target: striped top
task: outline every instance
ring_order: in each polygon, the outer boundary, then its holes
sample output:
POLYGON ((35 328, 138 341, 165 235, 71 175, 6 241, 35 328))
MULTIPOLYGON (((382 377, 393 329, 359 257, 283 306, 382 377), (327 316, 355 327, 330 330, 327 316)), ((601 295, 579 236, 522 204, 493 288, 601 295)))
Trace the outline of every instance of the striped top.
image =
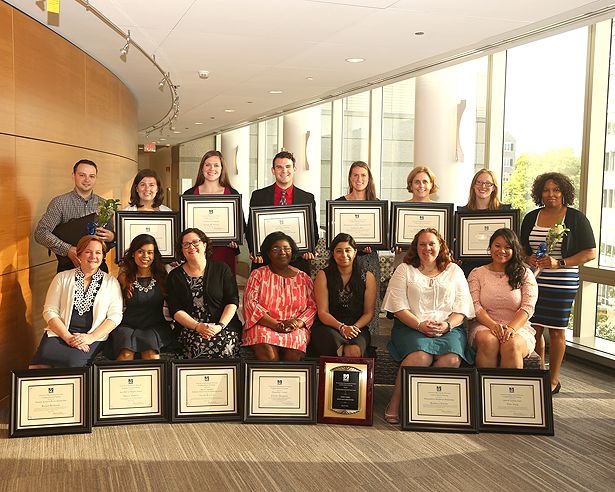
MULTIPOLYGON (((548 287, 578 289, 578 266, 568 266, 566 267, 560 267, 556 269, 545 269, 540 271, 536 277, 539 285, 543 287, 548 287), (549 280, 555 281, 552 285, 548 284, 549 280)), ((535 224, 529 235, 529 243, 533 253, 535 253, 540 243, 546 243, 546 238, 550 227, 542 227, 535 224)), ((562 241, 560 238, 553 246, 552 250, 548 255, 558 259, 562 259, 562 241)))

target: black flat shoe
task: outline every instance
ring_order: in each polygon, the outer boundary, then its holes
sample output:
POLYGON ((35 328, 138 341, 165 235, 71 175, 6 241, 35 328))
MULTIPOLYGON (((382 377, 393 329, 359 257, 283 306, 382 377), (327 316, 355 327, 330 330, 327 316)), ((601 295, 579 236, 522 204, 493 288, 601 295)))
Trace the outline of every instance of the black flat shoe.
POLYGON ((552 395, 559 393, 561 388, 561 383, 558 381, 557 385, 552 390, 552 395))

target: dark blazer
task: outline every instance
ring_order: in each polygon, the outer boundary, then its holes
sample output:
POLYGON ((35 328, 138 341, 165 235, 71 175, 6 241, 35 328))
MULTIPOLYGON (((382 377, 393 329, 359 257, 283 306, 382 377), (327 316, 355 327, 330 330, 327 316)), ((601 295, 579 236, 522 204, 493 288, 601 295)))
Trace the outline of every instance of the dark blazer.
MULTIPOLYGON (((591 224, 583 213, 576 209, 569 207, 568 206, 564 220, 565 225, 571 230, 565 235, 562 241, 562 258, 567 258, 574 255, 583 250, 595 248, 596 246, 591 224)), ((542 208, 538 208, 529 212, 524 218, 521 227, 519 239, 527 255, 531 255, 533 252, 529 243, 529 236, 534 226, 539 212, 542 208)))
MULTIPOLYGON (((231 304, 239 305, 238 289, 236 280, 229 267, 225 263, 213 260, 207 260, 206 266, 203 276, 204 296, 212 316, 212 323, 218 322, 226 305, 231 304)), ((191 314, 193 307, 192 293, 184 275, 183 269, 180 265, 169 273, 166 284, 167 292, 167 301, 171 317, 181 310, 191 314)), ((241 331, 241 323, 236 313, 227 328, 237 332, 241 331)))
MULTIPOLYGON (((293 186, 292 204, 312 204, 312 215, 314 242, 315 247, 318 240, 318 227, 316 215, 316 207, 314 195, 301 189, 296 186, 293 186)), ((261 206, 274 206, 274 184, 264 188, 255 190, 251 195, 250 208, 261 206)), ((254 248, 252 237, 252 230, 251 217, 249 217, 246 232, 250 253, 253 254, 254 248)))

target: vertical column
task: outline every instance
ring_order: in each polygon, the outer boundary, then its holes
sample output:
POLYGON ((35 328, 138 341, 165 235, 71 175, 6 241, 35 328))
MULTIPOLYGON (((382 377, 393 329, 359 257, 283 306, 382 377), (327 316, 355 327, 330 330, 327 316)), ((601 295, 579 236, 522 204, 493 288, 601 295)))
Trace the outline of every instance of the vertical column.
POLYGON ((317 218, 319 216, 321 177, 321 113, 319 106, 284 115, 283 128, 284 148, 293 153, 296 159, 296 171, 294 183, 300 188, 313 193, 315 197, 317 218))
POLYGON ((430 167, 436 175, 440 190, 434 199, 441 202, 453 202, 459 205, 466 203, 470 184, 474 171, 476 131, 476 72, 471 62, 462 65, 441 70, 421 76, 416 79, 415 130, 414 162, 416 166, 424 165, 430 167))
POLYGON ((221 136, 221 151, 225 159, 228 174, 233 187, 242 195, 242 205, 246 218, 248 213, 250 193, 249 192, 249 182, 250 168, 249 164, 250 140, 250 127, 246 126, 238 129, 223 133, 221 136))

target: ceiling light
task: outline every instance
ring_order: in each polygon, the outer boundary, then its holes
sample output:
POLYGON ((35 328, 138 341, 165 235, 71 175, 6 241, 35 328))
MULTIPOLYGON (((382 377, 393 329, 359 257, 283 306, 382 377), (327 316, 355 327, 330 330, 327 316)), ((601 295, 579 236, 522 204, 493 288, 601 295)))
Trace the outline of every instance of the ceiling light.
POLYGON ((363 58, 348 58, 344 61, 351 63, 360 63, 365 61, 365 59, 363 58))
POLYGON ((180 134, 183 132, 179 131, 176 130, 172 132, 175 134, 180 134))
POLYGON ((235 112, 235 109, 225 109, 224 111, 227 113, 231 113, 235 112))
POLYGON ((166 141, 166 138, 161 138, 163 137, 159 138, 160 141, 166 141))
POLYGON ((206 70, 199 70, 198 73, 199 78, 203 79, 207 79, 209 78, 210 72, 206 70))
POLYGON ((311 76, 307 76, 309 77, 306 77, 306 80, 311 81, 315 79, 311 76))
POLYGON ((423 31, 418 31, 414 33, 414 35, 419 36, 421 36, 425 34, 423 31))
POLYGON ((131 39, 130 30, 128 30, 128 33, 126 38, 126 42, 122 49, 120 51, 120 56, 125 58, 129 50, 130 46, 131 39))
POLYGON ((280 94, 283 92, 280 90, 272 90, 268 92, 271 94, 280 94))
POLYGON ((195 122, 194 125, 202 125, 205 123, 199 122, 195 122))

